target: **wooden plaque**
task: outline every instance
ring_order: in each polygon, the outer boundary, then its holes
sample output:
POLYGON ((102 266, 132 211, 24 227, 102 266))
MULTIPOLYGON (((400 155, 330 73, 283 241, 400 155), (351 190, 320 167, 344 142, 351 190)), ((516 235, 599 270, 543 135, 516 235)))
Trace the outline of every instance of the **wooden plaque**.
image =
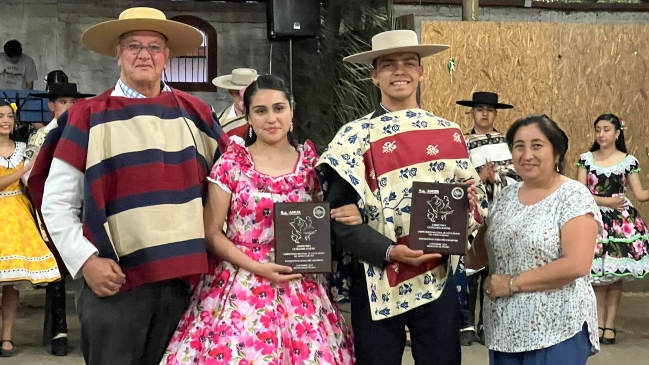
POLYGON ((412 194, 409 239, 409 247, 413 250, 422 250, 426 253, 432 253, 465 255, 467 246, 468 214, 469 205, 467 195, 468 185, 462 184, 414 182, 412 188, 412 194))
POLYGON ((293 273, 328 273, 332 272, 331 251, 330 210, 329 203, 298 202, 300 203, 274 203, 275 258, 275 262, 280 265, 293 267, 293 273))

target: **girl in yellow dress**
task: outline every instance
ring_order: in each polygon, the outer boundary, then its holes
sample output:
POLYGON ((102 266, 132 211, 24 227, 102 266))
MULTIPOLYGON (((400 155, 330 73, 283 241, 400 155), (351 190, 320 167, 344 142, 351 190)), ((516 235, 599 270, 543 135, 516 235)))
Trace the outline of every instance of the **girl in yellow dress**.
POLYGON ((12 141, 10 134, 14 129, 14 106, 5 100, 0 100, 0 218, 0 285, 2 289, 1 309, 2 323, 2 329, 0 341, 0 357, 13 356, 12 328, 19 302, 19 291, 15 288, 30 287, 36 284, 42 284, 56 281, 60 276, 55 259, 44 243, 36 226, 32 213, 32 208, 27 198, 22 192, 22 184, 21 177, 30 169, 32 165, 25 166, 23 154, 26 148, 25 143, 12 141))

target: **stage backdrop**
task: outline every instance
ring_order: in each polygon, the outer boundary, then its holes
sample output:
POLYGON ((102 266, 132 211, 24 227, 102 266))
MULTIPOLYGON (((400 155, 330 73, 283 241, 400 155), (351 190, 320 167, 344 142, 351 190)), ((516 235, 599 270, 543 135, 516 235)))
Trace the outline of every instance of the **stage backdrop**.
MULTIPOLYGON (((626 122, 625 138, 629 152, 637 157, 643 170, 640 175, 644 186, 649 188, 649 94, 649 79, 647 75, 649 64, 649 25, 604 25, 569 23, 504 23, 482 22, 423 22, 422 27, 422 42, 448 44, 452 47, 443 53, 424 59, 425 78, 421 88, 421 101, 424 108, 442 117, 457 122, 467 133, 473 124, 467 109, 454 103, 459 99, 470 99, 473 91, 493 91, 498 93, 501 101, 514 105, 515 109, 499 111, 495 128, 504 133, 517 118, 536 113, 545 113, 558 123, 571 140, 567 158, 566 176, 576 178, 575 164, 580 154, 588 150, 594 141, 593 121, 601 114, 614 113, 626 122)), ((649 202, 638 206, 636 198, 631 197, 645 221, 649 221, 649 202)))

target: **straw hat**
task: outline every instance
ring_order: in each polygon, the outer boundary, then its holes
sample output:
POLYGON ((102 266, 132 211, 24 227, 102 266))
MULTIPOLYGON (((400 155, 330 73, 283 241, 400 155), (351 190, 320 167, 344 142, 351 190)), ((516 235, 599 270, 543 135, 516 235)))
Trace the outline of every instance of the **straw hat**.
POLYGON ((226 89, 231 90, 240 90, 246 87, 252 83, 256 79, 258 75, 256 70, 249 68, 237 68, 232 71, 232 74, 220 76, 213 79, 212 82, 215 86, 226 89))
POLYGON ((419 44, 416 32, 409 30, 393 30, 380 33, 372 37, 372 51, 363 52, 345 57, 343 61, 351 63, 366 63, 370 64, 377 58, 384 55, 403 52, 411 52, 418 53, 421 58, 427 57, 443 51, 451 47, 449 45, 435 44, 419 44))
POLYGON ((123 34, 134 31, 152 31, 160 33, 167 38, 167 46, 170 51, 170 57, 176 57, 191 53, 199 48, 203 41, 203 35, 196 29, 188 25, 175 21, 167 20, 165 14, 159 10, 147 7, 135 7, 124 10, 117 20, 106 21, 93 26, 86 30, 82 36, 82 41, 87 48, 103 55, 115 57, 115 47, 123 34))

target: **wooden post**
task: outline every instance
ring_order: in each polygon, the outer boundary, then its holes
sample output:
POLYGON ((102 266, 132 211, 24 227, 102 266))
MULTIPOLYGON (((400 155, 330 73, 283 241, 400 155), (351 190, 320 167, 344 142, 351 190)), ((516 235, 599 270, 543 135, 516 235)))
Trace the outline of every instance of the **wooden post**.
POLYGON ((462 5, 462 21, 478 21, 479 5, 479 0, 463 0, 462 5))

